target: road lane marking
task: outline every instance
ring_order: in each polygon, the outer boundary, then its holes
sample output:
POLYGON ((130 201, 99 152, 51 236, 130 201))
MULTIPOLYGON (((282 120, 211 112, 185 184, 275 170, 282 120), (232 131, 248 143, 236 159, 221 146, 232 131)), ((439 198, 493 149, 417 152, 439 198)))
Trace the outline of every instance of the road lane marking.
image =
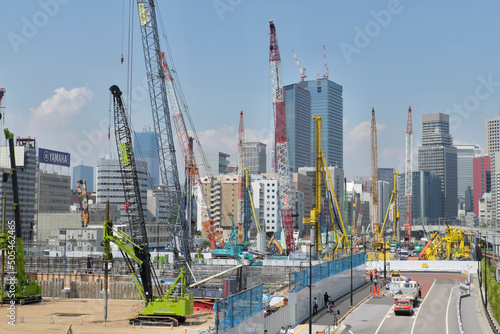
POLYGON ((389 310, 386 315, 383 319, 381 323, 379 325, 375 333, 376 334, 377 334, 379 330, 384 322, 388 317, 389 313, 393 310, 394 304, 389 310))
POLYGON ((451 298, 453 294, 453 290, 460 285, 457 285, 451 289, 449 298, 446 310, 446 333, 448 334, 449 332, 448 320, 449 314, 449 308, 451 300, 451 298))
POLYGON ((428 291, 424 299, 420 304, 415 316, 415 320, 413 322, 410 334, 413 334, 415 326, 416 321, 418 317, 419 312, 422 308, 422 307, 428 296, 429 296, 432 289, 436 281, 436 279, 434 279, 434 281, 431 287, 428 291))

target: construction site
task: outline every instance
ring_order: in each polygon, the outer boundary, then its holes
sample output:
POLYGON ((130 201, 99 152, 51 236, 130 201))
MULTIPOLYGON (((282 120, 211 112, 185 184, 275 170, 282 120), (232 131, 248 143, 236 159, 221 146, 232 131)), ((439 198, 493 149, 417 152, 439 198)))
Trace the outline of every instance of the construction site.
MULTIPOLYGON (((482 244, 474 232, 445 219, 434 225, 428 222, 417 225, 413 219, 414 167, 412 107, 407 113, 404 179, 394 169, 388 179, 379 180, 376 110, 371 110, 370 148, 371 174, 366 180, 347 182, 341 169, 330 164, 324 147, 325 135, 323 115, 310 116, 313 165, 303 173, 291 167, 287 131, 286 90, 283 86, 276 22, 269 20, 268 52, 273 116, 272 172, 264 175, 251 173, 245 155, 244 111, 238 111, 238 164, 231 173, 221 176, 212 174, 197 133, 180 85, 168 45, 162 39, 165 33, 157 20, 157 3, 153 0, 138 0, 136 24, 140 30, 154 131, 157 141, 160 176, 154 221, 147 214, 141 172, 127 100, 120 87, 128 87, 129 82, 109 87, 112 123, 109 136, 118 158, 120 193, 124 200, 118 208, 111 209, 109 193, 105 209, 105 219, 98 225, 92 225, 85 179, 77 180, 81 227, 70 233, 60 230, 56 241, 65 246, 63 251, 24 245, 17 172, 21 169, 13 133, 4 128, 10 162, 4 168, 3 184, 10 184, 12 191, 3 193, 3 216, 0 237, 1 260, 0 313, 6 321, 0 323, 0 332, 25 333, 65 332, 70 333, 117 333, 156 332, 189 333, 278 333, 281 327, 295 327, 308 322, 311 329, 312 308, 326 307, 328 295, 333 300, 345 298, 354 291, 370 285, 370 269, 385 273, 394 270, 440 269, 429 263, 451 262, 475 260, 474 246, 482 244), (99 232, 98 251, 82 250, 82 241, 92 228, 99 232), (307 175, 310 188, 310 203, 306 205, 304 191, 300 192, 299 180, 307 175), (220 200, 225 187, 231 191, 231 202, 220 200), (127 219, 115 222, 111 217, 113 209, 127 219), (7 218, 6 206, 13 210, 13 218, 7 218), (68 248, 71 242, 81 247, 68 248), (177 161, 176 152, 183 158, 177 161)), ((324 75, 320 80, 328 80, 329 73, 323 44, 324 75)), ((304 86, 305 71, 292 50, 304 86)), ((453 269, 460 273, 473 270, 457 264, 453 269)), ((9 108, 1 103, 6 89, 1 89, 0 107, 9 108)), ((322 84, 315 84, 318 93, 322 84)))

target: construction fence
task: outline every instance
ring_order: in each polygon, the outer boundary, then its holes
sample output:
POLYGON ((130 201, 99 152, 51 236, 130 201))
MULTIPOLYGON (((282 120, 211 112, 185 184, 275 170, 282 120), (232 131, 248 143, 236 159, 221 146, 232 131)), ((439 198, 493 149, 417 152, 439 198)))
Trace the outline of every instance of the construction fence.
POLYGON ((231 329, 247 319, 262 311, 263 307, 262 299, 263 293, 263 286, 262 284, 258 286, 231 296, 225 299, 216 302, 214 306, 215 310, 215 325, 219 333, 227 332, 231 329))
MULTIPOLYGON (((350 255, 345 257, 328 262, 313 266, 312 267, 312 275, 311 279, 313 284, 322 280, 351 268, 351 259, 350 255)), ((305 288, 309 285, 310 281, 310 269, 308 268, 305 270, 301 271, 294 274, 294 292, 297 292, 305 288)), ((366 261, 366 253, 360 253, 352 256, 352 268, 354 268, 365 263, 366 261)))

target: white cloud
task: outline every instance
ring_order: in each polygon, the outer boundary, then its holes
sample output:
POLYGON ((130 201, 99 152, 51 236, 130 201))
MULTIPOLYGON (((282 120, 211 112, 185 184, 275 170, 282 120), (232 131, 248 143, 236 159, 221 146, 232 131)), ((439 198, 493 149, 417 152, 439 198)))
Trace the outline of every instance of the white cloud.
POLYGON ((71 124, 74 116, 80 113, 84 105, 93 98, 93 93, 88 87, 80 87, 67 90, 63 87, 55 89, 55 94, 41 103, 38 107, 30 109, 32 116, 28 124, 28 127, 33 130, 48 130, 71 124))

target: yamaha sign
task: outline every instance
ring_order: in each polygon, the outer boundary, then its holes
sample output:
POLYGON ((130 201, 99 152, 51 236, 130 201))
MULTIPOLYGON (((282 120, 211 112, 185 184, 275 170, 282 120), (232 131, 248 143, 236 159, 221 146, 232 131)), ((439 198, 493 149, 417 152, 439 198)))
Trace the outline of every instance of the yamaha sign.
POLYGON ((39 155, 39 162, 42 163, 58 165, 68 167, 70 167, 70 154, 68 153, 55 151, 39 148, 38 157, 39 155))

